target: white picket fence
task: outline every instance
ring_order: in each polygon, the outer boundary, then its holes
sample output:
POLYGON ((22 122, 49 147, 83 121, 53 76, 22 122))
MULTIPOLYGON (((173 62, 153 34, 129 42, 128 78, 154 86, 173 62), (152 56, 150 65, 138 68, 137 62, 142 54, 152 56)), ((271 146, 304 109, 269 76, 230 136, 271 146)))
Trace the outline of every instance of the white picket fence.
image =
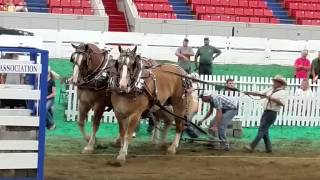
MULTIPOLYGON (((296 79, 287 79, 288 85, 289 96, 287 105, 282 110, 279 114, 275 123, 275 125, 288 126, 320 126, 320 82, 311 85, 315 96, 305 97, 298 97, 294 96, 294 92, 300 86, 300 80, 296 79)), ((248 97, 241 93, 235 93, 230 96, 238 105, 239 107, 238 113, 235 119, 242 121, 242 127, 254 127, 260 125, 260 120, 263 110, 262 106, 263 100, 256 100, 248 97)), ((202 80, 214 82, 220 84, 224 84, 226 79, 230 78, 234 79, 238 88, 242 91, 260 91, 269 88, 271 85, 271 78, 250 77, 238 76, 217 76, 201 76, 202 80)), ((78 117, 77 96, 76 87, 70 86, 68 93, 68 97, 67 108, 65 112, 67 121, 76 121, 78 117)), ((202 103, 200 98, 199 108, 198 112, 193 119, 193 123, 203 119, 210 106, 206 103, 202 103)), ((109 123, 116 123, 117 121, 113 112, 105 112, 103 118, 102 122, 109 123)), ((215 86, 201 85, 204 88, 215 92, 215 86)), ((91 121, 93 114, 91 110, 88 117, 88 121, 91 121)), ((202 125, 204 126, 208 126, 209 120, 202 125)), ((145 121, 142 121, 143 124, 145 121)))

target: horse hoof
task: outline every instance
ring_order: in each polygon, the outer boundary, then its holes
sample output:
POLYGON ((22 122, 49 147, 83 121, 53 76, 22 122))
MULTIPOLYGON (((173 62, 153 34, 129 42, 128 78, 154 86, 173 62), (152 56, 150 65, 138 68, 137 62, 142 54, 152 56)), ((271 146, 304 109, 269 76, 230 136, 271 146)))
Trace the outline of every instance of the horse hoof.
POLYGON ((123 166, 125 163, 126 162, 125 157, 124 155, 118 155, 117 159, 117 163, 121 166, 123 166))
POLYGON ((168 144, 167 143, 163 143, 160 145, 161 149, 166 150, 167 150, 168 146, 168 144))
POLYGON ((82 152, 82 154, 94 154, 94 149, 92 148, 84 148, 82 152))
POLYGON ((167 150, 168 153, 172 155, 176 154, 176 149, 171 147, 170 146, 167 150))
POLYGON ((158 145, 160 143, 156 140, 152 140, 149 142, 153 145, 158 145))
POLYGON ((121 163, 117 161, 113 161, 106 163, 112 166, 119 167, 123 166, 123 163, 121 166, 121 163))

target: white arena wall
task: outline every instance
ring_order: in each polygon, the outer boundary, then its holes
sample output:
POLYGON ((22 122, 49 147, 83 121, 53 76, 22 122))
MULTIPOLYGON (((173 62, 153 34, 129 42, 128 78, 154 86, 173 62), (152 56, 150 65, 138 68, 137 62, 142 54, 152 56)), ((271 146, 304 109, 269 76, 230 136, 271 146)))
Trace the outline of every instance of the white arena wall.
MULTIPOLYGON (((61 31, 44 29, 22 29, 35 33, 38 39, 36 41, 42 40, 42 48, 49 50, 49 54, 51 58, 69 58, 73 50, 71 43, 89 42, 97 45, 101 48, 112 48, 112 55, 117 58, 118 54, 117 44, 134 46, 133 45, 138 45, 138 52, 143 56, 158 60, 164 60, 177 61, 175 54, 176 48, 182 44, 182 40, 186 35, 162 34, 136 33, 108 32, 71 30, 59 30, 61 31)), ((307 41, 299 40, 270 39, 264 38, 235 37, 215 36, 209 36, 210 38, 211 44, 222 50, 222 55, 215 60, 215 63, 236 64, 262 64, 260 65, 270 64, 287 65, 291 66, 296 58, 300 56, 300 51, 305 48, 310 49, 310 59, 313 59, 320 48, 320 40, 309 40, 307 41)), ((196 52, 197 47, 203 45, 203 35, 188 35, 190 47, 191 45, 196 52)), ((3 45, 5 41, 10 41, 3 39, 1 43, 3 45)), ((16 37, 15 41, 20 41, 16 37)))

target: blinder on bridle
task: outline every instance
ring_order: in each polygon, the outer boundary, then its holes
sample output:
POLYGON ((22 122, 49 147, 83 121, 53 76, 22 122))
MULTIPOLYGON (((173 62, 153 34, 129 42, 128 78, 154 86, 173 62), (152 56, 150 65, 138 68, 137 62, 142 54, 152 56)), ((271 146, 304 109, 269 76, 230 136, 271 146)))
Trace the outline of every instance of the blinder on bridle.
POLYGON ((81 44, 77 46, 73 44, 71 45, 75 48, 75 52, 72 53, 70 58, 70 62, 75 63, 73 64, 80 67, 81 64, 78 64, 78 62, 75 62, 76 55, 78 55, 82 54, 83 58, 83 61, 87 61, 87 66, 89 63, 90 56, 88 52, 87 53, 88 49, 88 45, 83 43, 81 43, 81 44))
POLYGON ((126 65, 128 66, 130 62, 131 61, 133 60, 134 62, 135 58, 135 54, 128 50, 129 51, 121 52, 118 60, 119 64, 119 65, 124 66, 122 65, 126 65), (129 58, 130 61, 128 62, 127 63, 126 58, 129 58))

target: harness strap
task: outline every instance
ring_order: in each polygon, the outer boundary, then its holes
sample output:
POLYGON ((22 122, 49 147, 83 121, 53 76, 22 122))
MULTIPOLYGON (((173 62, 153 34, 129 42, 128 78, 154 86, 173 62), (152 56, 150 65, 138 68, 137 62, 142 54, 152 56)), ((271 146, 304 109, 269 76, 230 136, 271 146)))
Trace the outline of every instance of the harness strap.
MULTIPOLYGON (((146 85, 145 83, 145 88, 144 88, 147 93, 147 94, 152 101, 154 105, 158 106, 160 109, 175 117, 175 118, 179 118, 180 119, 185 121, 183 122, 186 122, 190 124, 196 128, 196 129, 205 134, 207 134, 207 132, 203 130, 203 129, 199 127, 190 120, 187 118, 179 116, 175 114, 170 111, 164 106, 163 106, 157 98, 157 92, 156 83, 156 79, 154 78, 153 77, 155 88, 156 97, 155 98, 152 94, 154 93, 150 92, 150 91, 146 85)), ((152 74, 153 76, 155 75, 153 74, 152 74)))
POLYGON ((156 101, 156 105, 162 110, 163 110, 176 118, 182 119, 183 120, 188 123, 189 123, 194 127, 201 132, 205 134, 206 134, 208 133, 201 128, 195 124, 190 120, 186 118, 182 117, 179 116, 173 113, 167 109, 162 105, 161 104, 159 101, 156 101))

